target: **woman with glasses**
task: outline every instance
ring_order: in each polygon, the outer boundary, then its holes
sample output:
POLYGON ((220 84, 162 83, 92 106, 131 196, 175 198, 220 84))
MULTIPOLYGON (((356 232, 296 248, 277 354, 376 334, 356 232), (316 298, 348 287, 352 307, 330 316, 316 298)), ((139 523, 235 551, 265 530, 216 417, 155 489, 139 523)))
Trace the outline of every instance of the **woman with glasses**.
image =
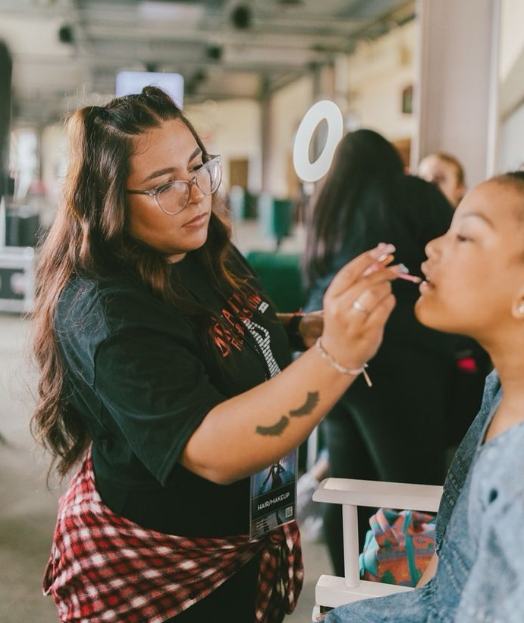
POLYGON ((278 622, 293 609, 302 584, 302 568, 298 530, 292 521, 250 539, 250 478, 294 451, 359 374, 380 343, 383 327, 394 305, 390 283, 399 273, 386 265, 394 248, 383 243, 342 269, 325 298, 323 322, 319 315, 291 318, 278 316, 245 261, 231 243, 227 216, 220 196, 221 158, 209 155, 199 136, 174 102, 158 88, 148 87, 139 94, 116 99, 105 106, 80 108, 69 119, 70 158, 61 207, 40 254, 35 318, 35 350, 40 370, 38 400, 32 424, 36 436, 51 452, 61 477, 80 466, 62 498, 44 588, 55 599, 61 621, 148 623, 209 621, 278 622), (315 346, 292 364, 286 325, 315 346))

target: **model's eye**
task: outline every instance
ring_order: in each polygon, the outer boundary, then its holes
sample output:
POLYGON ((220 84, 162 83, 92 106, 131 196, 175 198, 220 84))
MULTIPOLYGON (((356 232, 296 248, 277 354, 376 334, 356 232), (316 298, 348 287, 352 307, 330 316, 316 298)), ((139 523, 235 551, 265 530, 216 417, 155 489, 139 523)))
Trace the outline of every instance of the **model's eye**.
POLYGON ((458 233, 456 237, 459 242, 466 242, 471 240, 471 239, 463 235, 459 234, 458 233))

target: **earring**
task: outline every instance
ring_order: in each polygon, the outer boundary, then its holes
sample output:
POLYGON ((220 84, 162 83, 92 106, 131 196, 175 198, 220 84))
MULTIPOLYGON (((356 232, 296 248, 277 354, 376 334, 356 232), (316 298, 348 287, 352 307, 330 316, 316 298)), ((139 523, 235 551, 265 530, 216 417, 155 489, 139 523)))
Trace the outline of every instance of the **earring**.
POLYGON ((523 303, 518 306, 517 311, 520 314, 524 314, 524 303, 523 303))

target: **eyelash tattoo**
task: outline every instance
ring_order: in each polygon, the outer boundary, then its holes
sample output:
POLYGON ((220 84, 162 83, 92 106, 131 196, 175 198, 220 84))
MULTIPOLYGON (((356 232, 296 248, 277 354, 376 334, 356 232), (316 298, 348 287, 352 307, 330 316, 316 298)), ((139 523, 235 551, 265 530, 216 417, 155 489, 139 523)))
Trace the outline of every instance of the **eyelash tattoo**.
POLYGON ((311 412, 317 405, 319 400, 319 396, 318 392, 308 392, 306 402, 302 406, 295 410, 291 410, 289 413, 290 416, 295 417, 299 417, 310 414, 311 412))
POLYGON ((256 433, 265 436, 278 436, 286 429, 289 424, 289 418, 286 416, 282 416, 279 422, 273 425, 268 427, 258 426, 256 428, 256 433))
MULTIPOLYGON (((267 427, 261 426, 256 427, 255 432, 263 436, 280 436, 284 430, 288 427, 290 420, 288 416, 283 415, 279 421, 275 424, 267 427)), ((298 408, 289 412, 289 416, 294 417, 299 417, 310 414, 317 405, 319 400, 319 392, 308 392, 306 402, 298 408)))

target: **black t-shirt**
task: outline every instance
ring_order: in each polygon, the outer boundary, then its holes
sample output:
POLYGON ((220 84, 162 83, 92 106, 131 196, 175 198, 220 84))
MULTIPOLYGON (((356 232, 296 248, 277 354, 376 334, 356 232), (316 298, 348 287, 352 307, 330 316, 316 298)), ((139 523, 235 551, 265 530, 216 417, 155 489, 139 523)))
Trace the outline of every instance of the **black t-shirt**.
POLYGON ((175 287, 181 284, 196 298, 228 323, 238 323, 244 335, 235 337, 218 324, 213 326, 213 339, 206 339, 197 323, 154 296, 141 285, 125 280, 96 281, 78 277, 69 284, 60 297, 55 323, 56 334, 66 373, 66 400, 88 426, 93 439, 93 458, 97 487, 105 503, 116 512, 145 527, 176 535, 216 537, 247 533, 249 525, 249 478, 229 485, 218 485, 200 477, 181 466, 178 461, 188 440, 210 410, 218 404, 265 381, 290 363, 290 352, 286 335, 265 295, 240 254, 233 248, 229 261, 232 272, 246 278, 254 289, 246 307, 235 295, 219 293, 212 288, 195 254, 190 254, 171 268, 175 287))

